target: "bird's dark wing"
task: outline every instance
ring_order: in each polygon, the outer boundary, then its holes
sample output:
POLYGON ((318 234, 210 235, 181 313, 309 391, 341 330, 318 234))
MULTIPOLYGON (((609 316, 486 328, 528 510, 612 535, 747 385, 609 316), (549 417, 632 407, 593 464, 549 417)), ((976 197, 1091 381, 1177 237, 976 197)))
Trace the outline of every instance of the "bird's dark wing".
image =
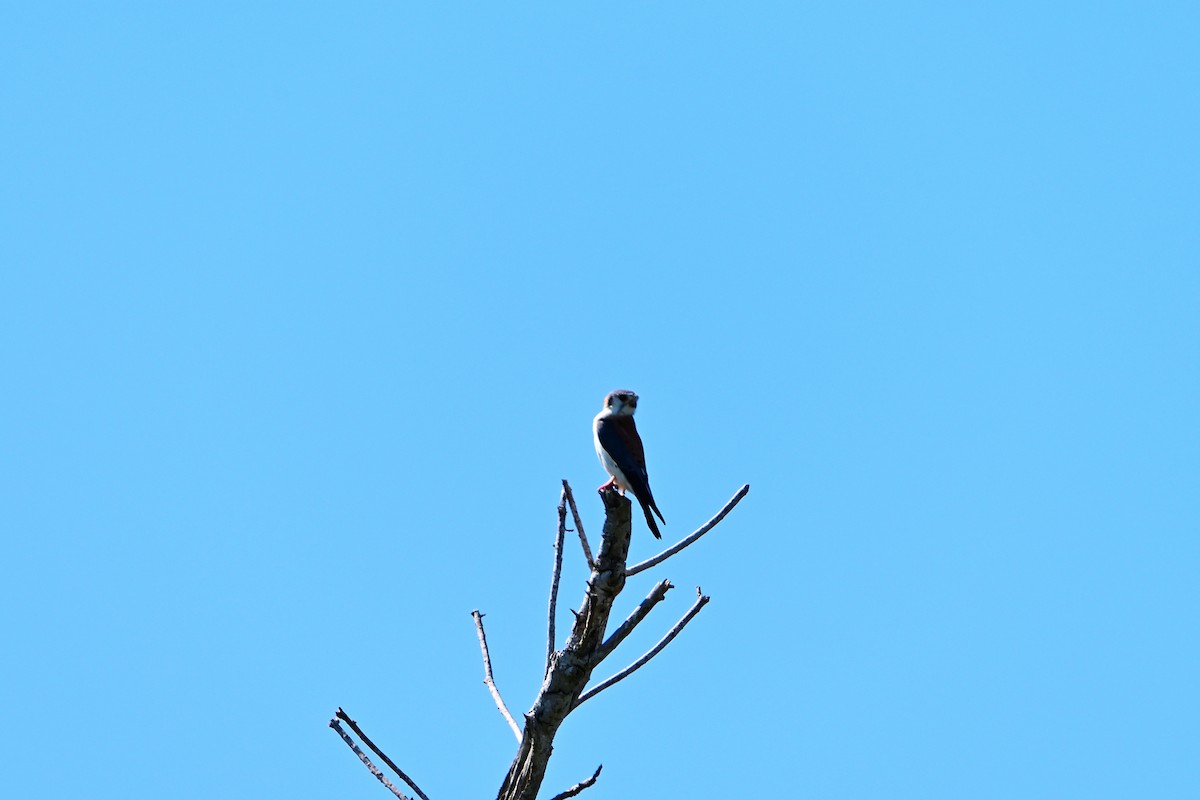
POLYGON ((651 514, 651 510, 665 523, 663 516, 656 506, 649 484, 644 455, 644 448, 633 418, 629 416, 610 416, 600 420, 597 426, 597 436, 601 445, 625 476, 629 489, 639 501, 646 515, 649 527, 656 538, 662 538, 651 514))

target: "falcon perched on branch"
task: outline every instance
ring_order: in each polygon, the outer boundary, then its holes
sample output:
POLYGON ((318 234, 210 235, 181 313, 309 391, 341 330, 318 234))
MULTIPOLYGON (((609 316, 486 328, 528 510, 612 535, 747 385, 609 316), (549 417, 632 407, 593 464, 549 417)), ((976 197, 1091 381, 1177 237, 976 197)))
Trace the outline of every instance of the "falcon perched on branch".
POLYGON ((612 485, 622 492, 630 490, 643 508, 650 531, 657 538, 662 538, 653 514, 665 524, 665 520, 656 505, 649 484, 642 441, 637 431, 633 416, 637 408, 638 394, 628 390, 614 390, 605 396, 603 409, 594 419, 594 444, 601 463, 611 477, 610 481, 601 486, 601 491, 612 485))

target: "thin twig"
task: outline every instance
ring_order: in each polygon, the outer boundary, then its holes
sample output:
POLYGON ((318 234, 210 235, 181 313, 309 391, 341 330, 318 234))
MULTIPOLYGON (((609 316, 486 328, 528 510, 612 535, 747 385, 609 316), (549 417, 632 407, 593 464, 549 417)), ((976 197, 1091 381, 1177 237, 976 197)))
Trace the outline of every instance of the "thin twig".
POLYGON ((549 600, 547 649, 544 675, 550 672, 552 658, 556 644, 556 608, 562 564, 562 554, 566 523, 566 499, 567 489, 564 482, 564 486, 558 507, 558 526, 554 546, 554 566, 551 590, 549 600))
POLYGON ((576 531, 578 533, 589 571, 595 567, 593 555, 584 531, 582 521, 570 486, 566 479, 563 479, 564 491, 571 510, 576 531))
POLYGON ((496 704, 498 709, 507 721, 519 743, 522 738, 521 731, 505 704, 494 682, 491 662, 482 621, 484 615, 475 609, 472 613, 475 622, 485 669, 484 683, 488 688, 496 704))
POLYGON ((565 800, 578 794, 595 783, 602 769, 602 763, 590 778, 580 782, 561 793, 550 799, 552 800, 565 800))
POLYGON ((619 626, 597 650, 592 660, 593 666, 598 665, 616 648, 666 595, 667 591, 674 587, 669 580, 663 580, 655 586, 629 617, 619 626))
POLYGON ((375 777, 400 800, 412 800, 393 785, 382 772, 374 765, 366 754, 357 746, 353 740, 342 728, 336 718, 330 720, 329 726, 335 730, 375 777))
POLYGON ((372 741, 362 730, 357 723, 352 719, 339 707, 336 713, 337 718, 347 723, 359 738, 388 765, 397 776, 412 788, 422 800, 429 800, 428 796, 422 791, 408 775, 404 772, 382 751, 372 741))
POLYGON ((671 547, 654 556, 627 569, 626 576, 630 577, 658 564, 690 545, 718 524, 738 503, 748 492, 750 487, 746 483, 713 518, 687 537, 671 547))
POLYGON ((687 624, 709 601, 711 597, 703 595, 697 586, 698 599, 674 627, 656 644, 644 655, 628 667, 583 693, 573 705, 577 707, 587 700, 628 676, 649 661, 671 642, 682 630, 687 624))

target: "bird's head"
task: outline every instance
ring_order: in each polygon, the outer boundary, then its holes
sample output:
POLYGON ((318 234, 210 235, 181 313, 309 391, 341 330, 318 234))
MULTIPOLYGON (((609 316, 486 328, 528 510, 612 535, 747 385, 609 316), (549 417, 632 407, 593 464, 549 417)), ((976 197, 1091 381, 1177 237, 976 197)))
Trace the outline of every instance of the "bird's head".
POLYGON ((638 400, 638 395, 632 391, 628 390, 614 390, 606 395, 604 402, 604 408, 614 415, 621 415, 632 416, 636 411, 638 400))

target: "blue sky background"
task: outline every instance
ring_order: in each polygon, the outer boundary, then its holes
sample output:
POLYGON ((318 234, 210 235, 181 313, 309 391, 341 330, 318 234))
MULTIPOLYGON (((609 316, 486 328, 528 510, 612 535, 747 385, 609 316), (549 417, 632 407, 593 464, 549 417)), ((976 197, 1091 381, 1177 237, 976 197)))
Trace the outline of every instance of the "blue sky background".
MULTIPOLYGON (((1190 797, 1200 783, 1197 506, 1200 388, 1200 13, 1194 3, 849 3, 529 4, 7 3, 0 12, 0 328, 4 647, 0 649, 4 796, 118 798, 388 797, 325 724, 340 704, 438 800, 494 796, 516 746, 485 690, 470 610, 485 611, 498 684, 516 713, 527 709, 539 684, 558 481, 572 480, 594 536, 602 521, 589 423, 608 389, 633 387, 668 540, 690 533, 747 481, 753 491, 722 527, 672 562, 633 579, 616 612, 622 616, 663 576, 679 585, 613 662, 633 660, 686 610, 698 583, 714 600, 666 653, 570 718, 558 738, 545 798, 606 766, 588 797, 1056 798, 1190 797)), ((578 607, 584 572, 571 549, 560 607, 578 607)), ((639 523, 632 557, 657 551, 639 523)))

